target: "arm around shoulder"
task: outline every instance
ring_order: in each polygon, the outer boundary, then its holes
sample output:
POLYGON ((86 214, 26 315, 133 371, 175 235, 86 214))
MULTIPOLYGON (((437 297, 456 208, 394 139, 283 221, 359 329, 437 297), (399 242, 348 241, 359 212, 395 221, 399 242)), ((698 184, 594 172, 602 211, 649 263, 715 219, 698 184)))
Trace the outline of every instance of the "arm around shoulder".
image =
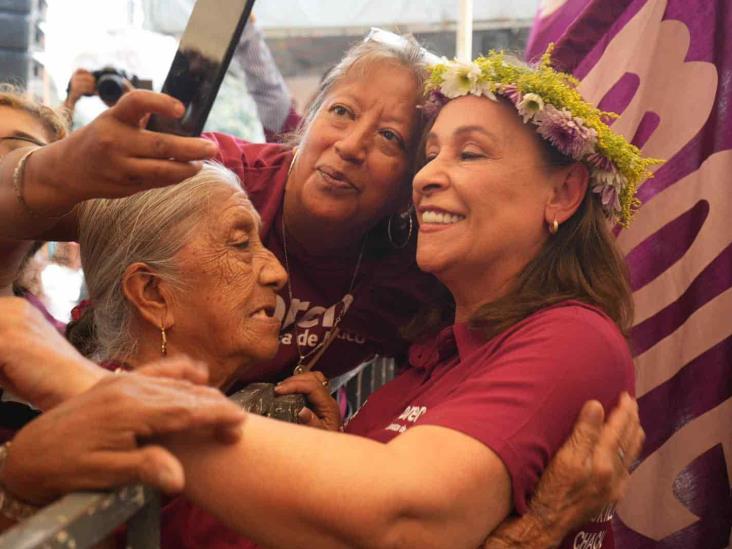
POLYGON ((187 479, 186 494, 235 529, 261 543, 278 546, 301 546, 306 539, 309 547, 477 547, 509 512, 511 505, 509 477, 501 461, 483 444, 458 432, 438 427, 416 427, 387 444, 358 437, 296 426, 250 416, 245 424, 242 439, 238 445, 227 448, 209 446, 181 438, 171 442, 171 447, 184 464, 187 479), (286 521, 289 528, 280 528, 286 521))

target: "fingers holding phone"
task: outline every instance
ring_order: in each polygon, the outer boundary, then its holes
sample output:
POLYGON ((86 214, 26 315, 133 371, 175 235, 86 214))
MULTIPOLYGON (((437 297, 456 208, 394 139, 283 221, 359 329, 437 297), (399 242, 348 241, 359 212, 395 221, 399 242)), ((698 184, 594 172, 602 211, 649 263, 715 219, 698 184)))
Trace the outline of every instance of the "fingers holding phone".
POLYGON ((89 124, 72 133, 68 137, 40 149, 28 159, 24 177, 25 198, 36 210, 51 215, 62 215, 84 200, 92 198, 115 198, 130 195, 143 190, 177 183, 198 173, 203 160, 213 158, 217 152, 217 146, 208 140, 164 134, 146 130, 139 127, 152 112, 175 118, 182 115, 183 107, 179 101, 167 95, 144 90, 135 90, 125 94, 116 105, 103 113, 89 124))

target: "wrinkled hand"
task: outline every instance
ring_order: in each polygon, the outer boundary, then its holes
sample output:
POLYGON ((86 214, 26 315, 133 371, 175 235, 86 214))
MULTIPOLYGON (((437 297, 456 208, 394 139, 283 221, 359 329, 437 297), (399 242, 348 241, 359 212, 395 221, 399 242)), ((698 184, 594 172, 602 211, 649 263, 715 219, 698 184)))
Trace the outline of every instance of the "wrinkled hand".
POLYGON ((338 431, 341 427, 341 419, 340 412, 337 402, 330 395, 327 379, 323 373, 318 371, 312 371, 290 377, 284 380, 274 388, 277 395, 300 393, 305 396, 311 408, 303 408, 299 415, 300 423, 306 425, 332 431, 338 431))
POLYGON ((2 476, 2 482, 10 492, 20 499, 37 504, 44 504, 70 491, 106 488, 141 481, 171 493, 181 491, 184 485, 184 472, 181 464, 170 452, 161 446, 143 443, 153 437, 194 429, 226 432, 228 441, 237 440, 245 413, 227 399, 216 389, 193 384, 183 379, 192 375, 201 379, 200 367, 183 358, 177 358, 149 367, 145 376, 137 373, 108 376, 88 391, 44 413, 19 431, 13 440, 2 476), (153 377, 159 374, 172 375, 178 379, 153 377))
POLYGON ((639 421, 637 403, 625 393, 605 424, 603 406, 598 401, 588 401, 583 407, 569 439, 556 454, 541 477, 527 513, 519 517, 507 517, 484 543, 483 549, 507 549, 511 548, 538 549, 558 547, 567 534, 584 524, 618 501, 624 494, 629 476, 627 467, 637 459, 644 439, 644 434, 639 421))
POLYGON ((629 477, 628 467, 636 460, 641 450, 645 436, 640 424, 637 402, 626 394, 622 394, 618 405, 603 424, 604 412, 601 404, 594 400, 584 405, 570 438, 553 458, 541 478, 531 504, 531 510, 545 525, 560 524, 565 533, 580 526, 599 514, 603 509, 618 502, 625 493, 629 477))
POLYGON ((43 316, 38 310, 25 299, 13 297, 1 297, 0 302, 0 386, 42 410, 49 409, 64 400, 88 389, 102 378, 110 374, 79 354, 73 347, 43 316))
POLYGON ((135 90, 123 95, 116 105, 103 113, 92 122, 61 140, 42 148, 31 157, 26 166, 24 190, 26 201, 35 211, 54 216, 65 214, 81 201, 92 198, 113 198, 127 196, 143 190, 177 183, 198 173, 201 165, 199 161, 213 157, 217 151, 216 145, 205 139, 184 137, 143 130, 140 125, 151 112, 178 119, 184 112, 183 104, 167 95, 144 90, 135 90))
POLYGON ((96 83, 93 74, 87 70, 79 68, 74 71, 70 80, 68 94, 64 105, 72 109, 74 106, 82 96, 91 96, 96 94, 96 83))

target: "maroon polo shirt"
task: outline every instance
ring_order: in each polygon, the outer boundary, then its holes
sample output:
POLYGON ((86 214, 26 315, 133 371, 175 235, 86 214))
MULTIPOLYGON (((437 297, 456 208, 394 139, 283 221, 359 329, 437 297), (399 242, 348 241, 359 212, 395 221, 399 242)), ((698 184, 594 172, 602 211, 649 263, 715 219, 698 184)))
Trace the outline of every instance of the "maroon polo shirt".
MULTIPOLYGON (((413 346, 410 355, 411 367, 370 397, 367 403, 348 425, 345 431, 387 443, 405 430, 422 425, 435 425, 456 430, 484 443, 503 461, 511 477, 514 509, 523 515, 541 474, 554 454, 568 437, 584 401, 598 399, 608 412, 615 406, 621 392, 634 390, 634 370, 627 343, 615 324, 599 310, 573 300, 540 311, 488 341, 463 323, 447 328, 428 343, 413 346)), ((584 547, 604 548, 613 547, 610 517, 607 513, 600 522, 593 522, 566 538, 563 547, 579 543, 584 547)))

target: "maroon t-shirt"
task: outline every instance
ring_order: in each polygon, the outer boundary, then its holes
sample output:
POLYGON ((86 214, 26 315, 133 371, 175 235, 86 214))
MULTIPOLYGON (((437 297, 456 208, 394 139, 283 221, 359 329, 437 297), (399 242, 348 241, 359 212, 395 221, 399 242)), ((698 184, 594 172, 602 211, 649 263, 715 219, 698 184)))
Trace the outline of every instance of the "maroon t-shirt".
MULTIPOLYGON (((413 345, 410 354, 411 367, 374 394, 346 427, 347 432, 386 443, 411 427, 422 425, 438 425, 459 431, 485 444, 503 461, 511 477, 514 509, 518 514, 524 513, 538 480, 549 461, 569 435, 584 401, 598 399, 607 411, 614 407, 621 392, 634 390, 634 371, 627 343, 613 322, 598 310, 574 300, 538 312, 487 342, 464 323, 444 329, 438 337, 422 345, 413 345)), ((563 547, 572 547, 576 542, 583 547, 604 548, 613 547, 609 512, 600 521, 589 524, 565 539, 563 547)))

